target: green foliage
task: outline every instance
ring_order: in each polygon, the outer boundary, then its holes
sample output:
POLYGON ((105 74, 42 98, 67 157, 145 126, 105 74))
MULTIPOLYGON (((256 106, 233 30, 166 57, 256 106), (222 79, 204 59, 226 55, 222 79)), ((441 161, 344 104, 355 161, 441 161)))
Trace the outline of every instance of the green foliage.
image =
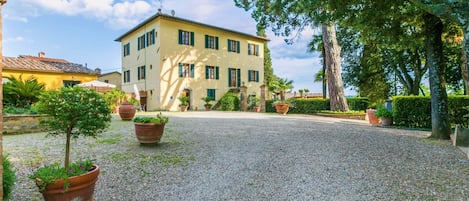
POLYGON ((161 112, 160 113, 155 116, 157 117, 150 117, 146 116, 144 117, 135 117, 133 120, 133 122, 140 123, 151 123, 160 124, 164 124, 168 123, 169 119, 169 117, 167 117, 163 116, 161 112))
POLYGON ((50 118, 44 118, 40 123, 45 126, 50 130, 49 135, 57 136, 60 135, 65 134, 66 140, 64 168, 68 170, 70 151, 70 138, 78 138, 80 135, 94 137, 103 132, 108 128, 111 120, 111 111, 105 99, 96 91, 76 86, 72 87, 62 87, 61 89, 48 91, 42 94, 39 101, 36 105, 39 113, 49 115, 50 118))
POLYGON ((2 114, 37 114, 37 112, 34 107, 28 107, 28 106, 23 108, 21 107, 17 107, 9 105, 6 106, 5 105, 2 111, 2 114))
POLYGON ((113 89, 104 93, 103 96, 106 101, 111 109, 115 108, 125 97, 125 92, 121 91, 117 89, 113 89))
POLYGON ((282 102, 286 101, 285 100, 285 92, 288 90, 293 89, 293 80, 289 80, 286 78, 277 78, 273 80, 272 80, 270 84, 269 89, 271 91, 280 93, 280 97, 282 102))
POLYGON ((203 100, 205 102, 204 106, 212 107, 211 106, 213 105, 209 103, 214 100, 212 99, 214 98, 207 96, 200 99, 203 100))
MULTIPOLYGON (((275 79, 274 71, 272 67, 272 63, 271 59, 270 50, 266 41, 264 44, 264 82, 268 87, 273 79, 275 79)), ((264 29, 260 26, 258 26, 257 29, 258 32, 257 35, 263 37, 267 37, 265 33, 265 29, 264 29)))
POLYGON ((36 78, 33 77, 23 80, 21 75, 18 79, 13 76, 7 77, 9 81, 3 84, 3 105, 9 105, 21 108, 25 108, 29 107, 33 104, 39 100, 39 95, 44 91, 45 87, 45 83, 39 83, 36 78))
POLYGON ((3 200, 8 200, 10 197, 12 192, 15 185, 16 177, 15 172, 7 156, 5 155, 3 155, 3 174, 2 178, 3 184, 3 200))
POLYGON ((430 97, 414 96, 398 96, 393 98, 393 113, 395 125, 400 126, 414 128, 431 128, 431 106, 430 101, 431 103, 430 97))
MULTIPOLYGON (((292 103, 290 108, 289 113, 304 114, 314 114, 326 110, 330 110, 330 104, 329 99, 315 98, 309 98, 307 99, 302 98, 298 99, 288 99, 292 103)), ((365 111, 368 107, 368 99, 361 97, 355 98, 349 98, 346 100, 350 103, 350 109, 354 111, 365 111)), ((276 112, 274 105, 273 106, 274 101, 268 100, 266 103, 266 112, 276 112)))
MULTIPOLYGON (((42 166, 38 166, 34 172, 27 177, 34 180, 35 180, 38 187, 40 191, 45 190, 46 186, 52 183, 56 180, 61 179, 66 179, 69 177, 78 176, 86 173, 93 170, 93 162, 90 160, 80 160, 76 162, 71 164, 67 170, 58 163, 54 163, 49 165, 42 166)), ((65 183, 66 184, 65 189, 69 187, 66 181, 65 183)))
POLYGON ((380 105, 382 106, 377 107, 377 109, 375 113, 375 116, 378 117, 392 117, 393 115, 393 113, 386 108, 387 107, 380 105))
POLYGON ((230 92, 227 92, 221 99, 221 109, 224 111, 239 111, 240 109, 240 101, 239 97, 235 94, 230 92))
POLYGON ((354 97, 352 98, 347 98, 347 102, 351 110, 360 111, 364 111, 369 108, 369 99, 364 97, 354 97))
POLYGON ((188 106, 189 104, 189 97, 187 96, 182 96, 177 99, 181 102, 180 103, 179 106, 188 106))
POLYGON ((258 97, 254 96, 248 96, 248 100, 247 101, 250 108, 252 108, 259 105, 260 99, 258 97))

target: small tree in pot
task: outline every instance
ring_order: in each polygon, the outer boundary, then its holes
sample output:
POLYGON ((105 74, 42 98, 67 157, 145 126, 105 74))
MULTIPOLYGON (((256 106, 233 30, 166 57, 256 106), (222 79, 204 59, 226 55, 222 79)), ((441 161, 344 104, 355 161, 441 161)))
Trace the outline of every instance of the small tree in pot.
POLYGON ((212 106, 211 101, 213 101, 213 98, 209 96, 207 96, 200 99, 203 100, 205 102, 204 106, 206 111, 210 111, 212 106))
POLYGON ((289 105, 285 100, 285 92, 288 90, 293 89, 293 81, 285 78, 284 79, 280 78, 277 78, 271 81, 269 90, 280 94, 280 101, 278 101, 274 103, 277 111, 277 113, 285 115, 288 111, 289 107, 289 105))
POLYGON ((50 116, 41 122, 50 130, 49 136, 65 136, 65 153, 64 166, 62 167, 58 164, 54 164, 38 168, 36 172, 29 176, 35 180, 41 192, 46 200, 71 200, 75 199, 92 200, 95 182, 99 173, 99 167, 88 160, 70 164, 71 138, 75 139, 81 136, 95 137, 107 129, 111 120, 111 111, 106 101, 100 94, 93 90, 79 87, 65 88, 54 90, 43 93, 37 105, 38 112, 50 116))
POLYGON ((380 118, 382 127, 383 126, 388 126, 392 125, 393 121, 392 116, 393 118, 393 116, 392 112, 387 109, 386 107, 382 106, 378 106, 378 107, 375 113, 375 116, 380 118))
POLYGON ((179 106, 180 106, 181 111, 185 112, 185 110, 186 112, 189 106, 189 101, 190 101, 188 96, 182 96, 178 98, 180 102, 179 106))

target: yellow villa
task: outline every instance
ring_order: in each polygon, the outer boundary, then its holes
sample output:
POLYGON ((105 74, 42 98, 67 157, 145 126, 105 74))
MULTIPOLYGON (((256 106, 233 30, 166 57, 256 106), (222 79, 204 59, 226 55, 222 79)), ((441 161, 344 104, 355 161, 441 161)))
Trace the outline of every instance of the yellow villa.
POLYGON ((201 98, 209 96, 216 102, 228 91, 238 89, 242 86, 247 87, 247 95, 260 96, 260 89, 264 79, 264 43, 269 41, 265 38, 256 36, 160 13, 157 13, 116 39, 122 46, 122 90, 129 94, 139 90, 142 106, 150 110, 163 110, 176 111, 180 103, 178 98, 187 95, 190 99, 190 110, 202 110, 204 103, 201 98))
POLYGON ((37 79, 39 83, 44 83, 47 90, 48 89, 56 89, 65 86, 71 86, 82 83, 92 81, 98 79, 99 69, 92 70, 82 65, 69 62, 65 60, 45 57, 45 53, 41 52, 37 56, 22 55, 18 57, 3 57, 3 65, 2 74, 4 79, 12 76, 16 78, 29 79, 27 78, 33 77, 37 79))

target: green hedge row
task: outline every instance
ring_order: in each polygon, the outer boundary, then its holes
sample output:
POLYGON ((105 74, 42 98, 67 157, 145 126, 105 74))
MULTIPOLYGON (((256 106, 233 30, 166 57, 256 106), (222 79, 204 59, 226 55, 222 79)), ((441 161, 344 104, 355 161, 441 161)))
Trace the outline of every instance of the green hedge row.
MULTIPOLYGON (((399 96, 393 98, 393 111, 394 121, 397 126, 409 127, 416 128, 431 128, 431 101, 430 97, 412 96, 399 96)), ((460 124, 467 126, 468 122, 463 116, 469 112, 463 108, 466 106, 469 106, 469 96, 448 96, 448 111, 451 125, 460 124)))
MULTIPOLYGON (((290 99, 292 107, 290 107, 289 113, 304 114, 313 114, 318 112, 322 110, 330 110, 330 104, 329 99, 315 98, 311 98, 309 99, 290 99)), ((365 111, 368 106, 368 98, 347 98, 350 110, 359 111, 365 111)), ((270 101, 266 101, 266 112, 276 112, 275 107, 272 100, 268 100, 270 101)))

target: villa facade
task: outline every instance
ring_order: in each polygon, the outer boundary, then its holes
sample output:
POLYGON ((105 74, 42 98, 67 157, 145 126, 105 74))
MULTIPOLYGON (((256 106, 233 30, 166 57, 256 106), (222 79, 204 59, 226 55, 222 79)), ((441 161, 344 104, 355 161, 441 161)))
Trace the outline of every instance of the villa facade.
POLYGON ((141 104, 148 110, 163 110, 176 111, 180 103, 178 98, 182 96, 190 96, 190 110, 202 110, 204 103, 201 98, 208 96, 213 98, 215 104, 226 92, 232 89, 237 89, 241 86, 247 86, 247 94, 260 96, 260 87, 264 81, 264 43, 269 41, 265 38, 256 36, 159 13, 157 13, 116 39, 122 45, 122 90, 128 93, 139 92, 141 104))

